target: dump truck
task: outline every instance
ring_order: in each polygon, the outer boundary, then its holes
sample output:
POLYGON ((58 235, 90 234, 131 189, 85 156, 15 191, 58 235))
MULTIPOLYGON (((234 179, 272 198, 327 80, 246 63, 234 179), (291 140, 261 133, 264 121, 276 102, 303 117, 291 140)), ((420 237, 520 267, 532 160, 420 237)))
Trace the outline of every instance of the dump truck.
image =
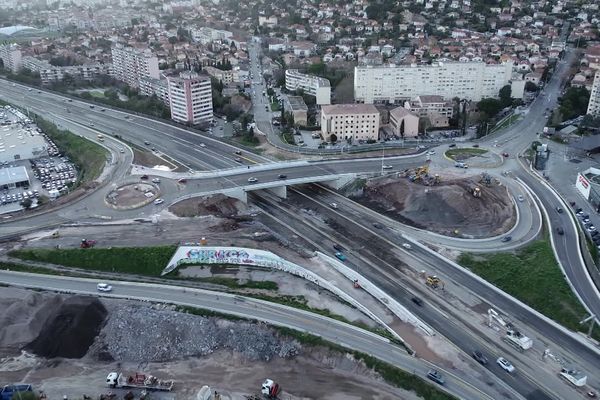
POLYGON ((515 347, 518 350, 522 352, 531 348, 533 344, 532 339, 522 334, 518 331, 512 329, 506 330, 506 334, 503 339, 508 343, 515 347))
POLYGON ((171 391, 174 384, 173 380, 162 380, 150 375, 141 374, 136 372, 135 374, 126 376, 122 373, 110 372, 106 380, 110 388, 125 388, 144 389, 150 391, 171 391))
POLYGON ((281 388, 277 382, 276 384, 273 380, 269 379, 265 379, 265 380, 262 385, 261 392, 261 393, 265 398, 270 399, 277 399, 281 391, 281 388))

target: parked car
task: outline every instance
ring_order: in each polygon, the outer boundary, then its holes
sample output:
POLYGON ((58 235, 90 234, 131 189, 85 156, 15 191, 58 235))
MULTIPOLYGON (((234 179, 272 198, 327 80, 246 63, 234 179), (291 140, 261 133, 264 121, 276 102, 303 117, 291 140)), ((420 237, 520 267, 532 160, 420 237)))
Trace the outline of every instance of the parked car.
POLYGON ((488 359, 484 356, 482 352, 478 350, 474 350, 472 354, 472 357, 478 362, 483 365, 485 365, 488 363, 488 359))
POLYGON ((497 364, 503 369, 508 372, 511 373, 515 371, 515 367, 513 366, 511 362, 502 357, 499 357, 497 360, 497 364))
POLYGON ((341 261, 345 261, 347 259, 345 255, 344 254, 340 252, 336 252, 335 255, 335 257, 339 259, 341 261))
POLYGON ((428 371, 427 376, 429 379, 441 385, 444 385, 445 382, 443 377, 441 373, 439 371, 432 369, 428 371))
POLYGON ((106 283, 98 283, 97 286, 97 290, 103 292, 111 292, 112 290, 112 286, 106 283))

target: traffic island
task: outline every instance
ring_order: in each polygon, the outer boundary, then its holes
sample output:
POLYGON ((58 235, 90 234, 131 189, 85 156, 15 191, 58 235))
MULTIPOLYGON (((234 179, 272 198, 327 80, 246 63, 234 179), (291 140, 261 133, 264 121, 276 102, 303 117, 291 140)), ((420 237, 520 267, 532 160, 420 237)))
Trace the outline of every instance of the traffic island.
POLYGON ((119 210, 129 210, 142 207, 157 199, 160 194, 160 189, 158 186, 151 183, 143 182, 139 182, 135 183, 130 183, 121 185, 111 191, 105 198, 105 203, 112 208, 119 210))

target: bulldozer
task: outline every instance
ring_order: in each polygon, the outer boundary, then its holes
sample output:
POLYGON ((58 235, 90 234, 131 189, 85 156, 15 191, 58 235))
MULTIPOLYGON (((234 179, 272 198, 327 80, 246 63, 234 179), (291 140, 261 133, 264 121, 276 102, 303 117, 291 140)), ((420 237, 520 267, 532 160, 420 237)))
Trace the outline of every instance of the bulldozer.
POLYGON ((435 275, 428 275, 426 279, 426 285, 430 286, 431 288, 436 289, 440 287, 444 288, 444 283, 440 278, 435 275))

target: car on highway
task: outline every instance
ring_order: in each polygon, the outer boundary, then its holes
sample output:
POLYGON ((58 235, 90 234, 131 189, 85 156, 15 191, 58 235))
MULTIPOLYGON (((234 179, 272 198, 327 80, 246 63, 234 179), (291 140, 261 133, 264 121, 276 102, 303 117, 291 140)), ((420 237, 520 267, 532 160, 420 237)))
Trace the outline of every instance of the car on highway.
POLYGON ((508 158, 509 156, 510 155, 506 152, 503 152, 502 155, 503 157, 508 158))
POLYGON ((205 148, 206 146, 206 144, 204 143, 200 143, 200 147, 205 148))
POLYGON ((125 153, 125 149, 123 148, 119 148, 120 153, 125 153))
POLYGON ((427 376, 429 379, 441 385, 444 385, 445 381, 441 373, 438 371, 434 369, 432 369, 428 371, 427 376))
POLYGON ((148 141, 144 141, 145 146, 146 145, 150 145, 150 142, 148 141))
POLYGON ((333 248, 338 251, 342 251, 345 249, 342 246, 336 243, 334 245, 333 243, 333 248))
POLYGON ((556 208, 555 208, 558 213, 562 213, 563 211, 563 209, 562 208, 557 206, 556 208))
POLYGON ((408 243, 403 243, 402 246, 403 247, 408 250, 409 250, 413 247, 408 243))
POLYGON ((278 177, 280 179, 286 179, 287 177, 287 175, 283 174, 279 174, 278 177))
POLYGON ((142 180, 147 180, 148 179, 148 175, 143 175, 139 178, 142 180))
POLYGON ((501 241, 501 242, 505 242, 504 243, 508 242, 512 240, 512 237, 510 236, 506 236, 502 238, 501 241))
POLYGON ((112 290, 112 286, 106 283, 98 283, 97 286, 97 290, 101 292, 111 292, 112 290))
POLYGON ((373 226, 378 229, 383 229, 383 225, 379 223, 375 222, 374 224, 373 222, 373 226))
POLYGON ((472 357, 478 362, 482 365, 486 365, 488 362, 488 360, 483 354, 480 350, 474 350, 472 353, 472 357))
POLYGON ((238 150, 234 152, 234 154, 239 155, 243 154, 242 153, 242 152, 238 150))
POLYGON ((335 255, 335 257, 339 259, 341 261, 345 261, 347 259, 345 255, 344 254, 340 252, 336 252, 335 255))
POLYGON ((497 362, 498 365, 507 372, 511 373, 515 371, 515 367, 513 366, 511 362, 506 359, 502 357, 499 357, 496 362, 497 362))
POLYGON ((518 195, 518 201, 522 202, 524 201, 524 197, 522 195, 518 195))
POLYGON ((242 163, 242 159, 240 157, 236 157, 234 160, 235 162, 242 163))
POLYGON ((556 230, 559 235, 564 235, 564 231, 562 227, 557 227, 556 230))
POLYGON ((152 182, 157 184, 161 182, 160 178, 154 178, 153 177, 152 182))
POLYGON ((159 205, 163 203, 164 203, 164 199, 160 198, 158 198, 154 200, 154 205, 159 205))
POLYGON ((419 306, 423 306, 424 303, 422 299, 418 297, 412 297, 411 300, 414 303, 419 306))
POLYGON ((383 165, 382 167, 384 170, 388 170, 393 168, 393 166, 391 165, 383 165))
POLYGON ((429 155, 434 155, 437 153, 433 150, 428 151, 426 154, 429 155))
POLYGON ((258 181, 258 179, 254 177, 250 177, 249 179, 248 177, 248 182, 250 183, 254 183, 258 181))
POLYGON ((333 202, 328 204, 330 205, 329 206, 334 209, 337 209, 338 208, 338 204, 333 202))

